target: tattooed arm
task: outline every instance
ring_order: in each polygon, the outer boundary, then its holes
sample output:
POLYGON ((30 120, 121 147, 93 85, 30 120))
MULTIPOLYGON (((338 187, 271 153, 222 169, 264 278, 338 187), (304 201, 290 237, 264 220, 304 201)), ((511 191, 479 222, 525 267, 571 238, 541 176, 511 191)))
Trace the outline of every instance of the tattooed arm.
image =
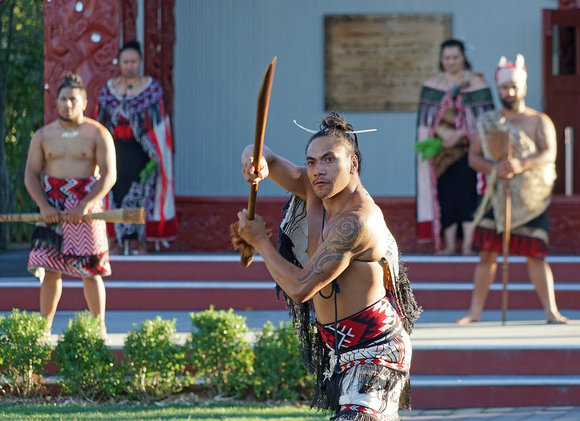
POLYGON ((247 211, 243 211, 238 214, 240 222, 240 235, 257 250, 264 260, 269 271, 273 278, 288 295, 296 302, 304 302, 310 300, 319 291, 343 273, 348 267, 352 259, 364 251, 368 241, 364 222, 360 213, 356 211, 343 214, 336 219, 330 227, 326 238, 316 251, 305 268, 301 269, 284 259, 274 247, 265 232, 262 218, 257 215, 254 221, 247 220, 247 211))

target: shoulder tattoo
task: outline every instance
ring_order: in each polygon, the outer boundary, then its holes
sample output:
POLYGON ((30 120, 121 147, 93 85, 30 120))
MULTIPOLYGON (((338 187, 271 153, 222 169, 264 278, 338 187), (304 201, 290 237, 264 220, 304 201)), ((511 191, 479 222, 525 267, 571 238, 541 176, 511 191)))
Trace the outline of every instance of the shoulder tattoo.
POLYGON ((328 236, 321 246, 321 250, 314 259, 311 269, 303 277, 299 278, 300 282, 306 283, 316 276, 324 272, 324 265, 329 262, 336 261, 341 261, 346 252, 356 253, 362 248, 360 240, 363 235, 363 224, 359 216, 351 213, 342 216, 333 223, 328 236))

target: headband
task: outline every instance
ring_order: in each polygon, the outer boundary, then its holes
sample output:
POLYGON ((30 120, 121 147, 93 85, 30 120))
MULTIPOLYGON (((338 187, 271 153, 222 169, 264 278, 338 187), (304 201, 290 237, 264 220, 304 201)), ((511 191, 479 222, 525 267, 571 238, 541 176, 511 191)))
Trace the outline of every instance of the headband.
MULTIPOLYGON (((355 134, 373 132, 377 131, 379 129, 365 129, 363 130, 350 131, 346 131, 343 133, 351 134, 355 134)), ((295 120, 293 120, 294 124, 303 130, 310 133, 315 134, 319 132, 321 130, 317 130, 309 129, 301 125, 295 120)))
POLYGON ((498 66, 495 72, 495 79, 497 84, 500 85, 507 82, 513 82, 523 86, 526 84, 527 76, 527 71, 524 60, 524 55, 518 54, 515 62, 508 62, 505 56, 502 56, 499 61, 498 66))

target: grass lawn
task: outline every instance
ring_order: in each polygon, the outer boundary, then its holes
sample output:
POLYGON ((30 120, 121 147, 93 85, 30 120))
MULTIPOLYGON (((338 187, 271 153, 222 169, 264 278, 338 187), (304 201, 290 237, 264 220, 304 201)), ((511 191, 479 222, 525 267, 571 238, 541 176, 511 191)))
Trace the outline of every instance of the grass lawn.
POLYGON ((271 420, 282 421, 286 420, 299 421, 315 421, 328 420, 331 415, 312 410, 306 406, 300 407, 287 405, 283 406, 271 406, 239 403, 235 404, 187 405, 172 404, 164 406, 154 405, 98 405, 61 402, 57 404, 49 404, 4 403, 0 398, 0 420, 24 420, 28 421, 45 420, 61 420, 65 421, 80 420, 114 420, 118 421, 127 420, 207 420, 218 421, 225 420, 258 421, 271 420))

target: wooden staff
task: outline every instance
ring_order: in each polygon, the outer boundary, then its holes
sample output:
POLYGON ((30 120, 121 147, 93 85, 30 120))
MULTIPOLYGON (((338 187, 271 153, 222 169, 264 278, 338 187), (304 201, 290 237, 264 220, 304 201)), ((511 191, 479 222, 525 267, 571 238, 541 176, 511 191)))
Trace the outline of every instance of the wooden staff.
MULTIPOLYGON (((510 181, 509 177, 504 179, 505 199, 505 220, 503 240, 503 252, 502 275, 502 297, 501 301, 502 311, 502 324, 505 325, 506 321, 506 316, 508 304, 508 292, 507 288, 509 279, 509 265, 508 261, 510 244, 511 232, 511 194, 510 181)), ((507 135, 507 160, 511 160, 512 156, 511 134, 508 130, 507 135)))
MULTIPOLYGON (((272 85, 277 58, 275 56, 265 71, 258 95, 254 145, 253 164, 257 172, 261 169, 259 168, 262 154, 264 137, 272 85)), ((248 219, 253 220, 255 216, 256 199, 257 197, 258 183, 253 183, 250 188, 248 203, 248 219)), ((253 258, 253 254, 252 250, 243 249, 241 253, 241 264, 246 267, 250 264, 253 258)))
MULTIPOLYGON (((145 213, 144 208, 120 208, 97 213, 87 214, 82 217, 83 220, 104 220, 107 222, 118 223, 145 224, 145 213)), ((43 220, 40 213, 23 213, 19 214, 0 214, 0 222, 37 222, 43 220)), ((60 222, 68 220, 68 215, 62 213, 59 217, 60 222)))

